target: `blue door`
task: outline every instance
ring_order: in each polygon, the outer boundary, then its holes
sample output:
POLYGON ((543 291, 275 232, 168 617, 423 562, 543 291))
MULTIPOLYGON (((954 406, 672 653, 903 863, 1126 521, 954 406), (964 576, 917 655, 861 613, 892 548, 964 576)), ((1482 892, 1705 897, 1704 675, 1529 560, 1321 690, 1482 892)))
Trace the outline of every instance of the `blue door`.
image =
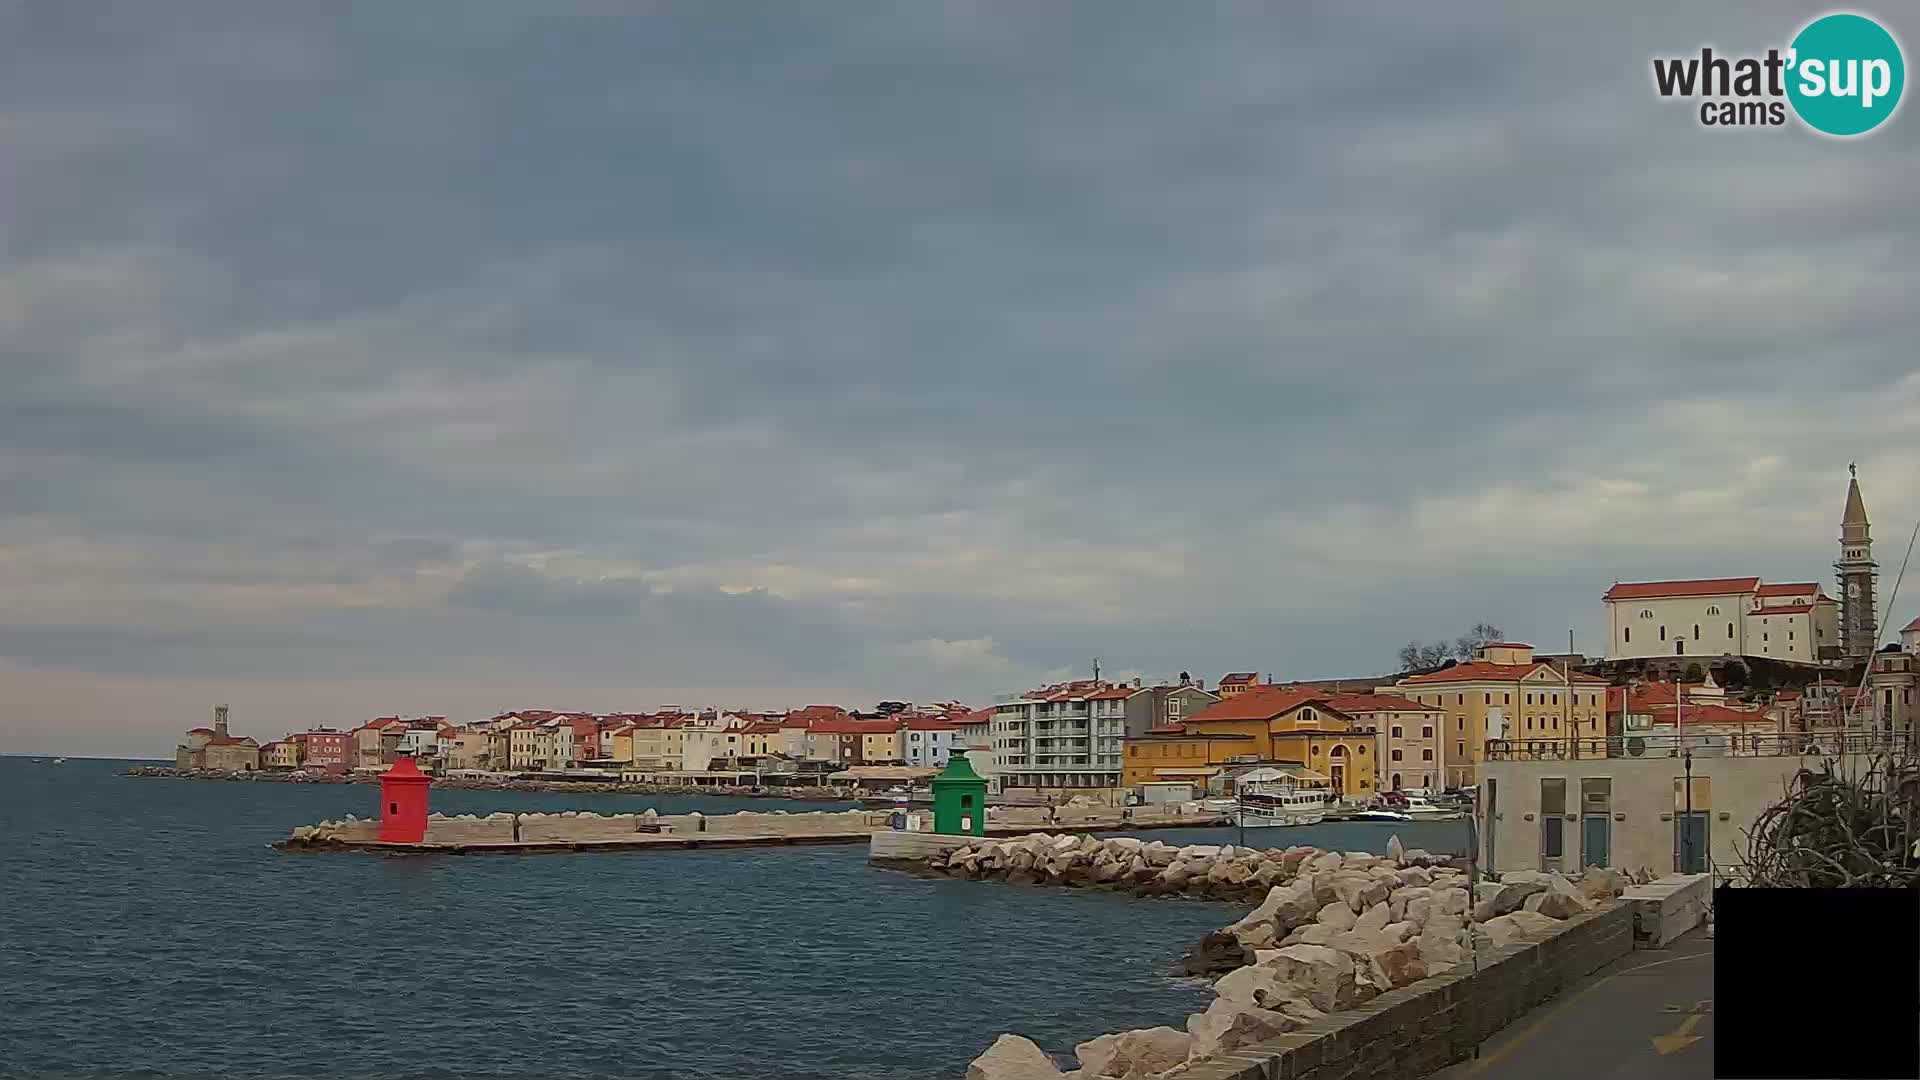
POLYGON ((1565 822, 1560 815, 1549 815, 1543 819, 1542 848, 1543 870, 1559 870, 1564 856, 1564 828, 1565 822))
POLYGON ((1610 863, 1610 818, 1603 814, 1590 814, 1583 817, 1582 866, 1605 867, 1610 863))
POLYGON ((1679 814, 1675 815, 1676 829, 1676 871, 1682 873, 1705 873, 1707 868, 1706 854, 1709 840, 1708 813, 1696 812, 1692 814, 1679 814))

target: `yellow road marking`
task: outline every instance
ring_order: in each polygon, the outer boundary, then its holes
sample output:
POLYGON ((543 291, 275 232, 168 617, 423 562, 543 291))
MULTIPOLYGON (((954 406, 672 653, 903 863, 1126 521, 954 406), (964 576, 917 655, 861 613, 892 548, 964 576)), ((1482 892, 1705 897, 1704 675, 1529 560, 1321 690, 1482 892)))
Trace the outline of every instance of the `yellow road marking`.
POLYGON ((1691 1034, 1702 1020, 1702 1013, 1696 1012, 1691 1014, 1669 1035, 1655 1037, 1650 1041, 1656 1053, 1665 1056, 1682 1050, 1698 1042, 1703 1037, 1691 1034))

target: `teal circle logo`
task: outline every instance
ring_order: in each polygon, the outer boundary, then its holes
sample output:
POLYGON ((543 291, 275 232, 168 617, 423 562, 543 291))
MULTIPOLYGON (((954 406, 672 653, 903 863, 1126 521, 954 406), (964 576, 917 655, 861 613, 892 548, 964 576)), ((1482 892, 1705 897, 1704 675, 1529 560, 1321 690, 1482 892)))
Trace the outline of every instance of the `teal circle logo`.
POLYGON ((1869 17, 1849 13, 1824 15, 1805 26, 1790 44, 1787 95, 1797 116, 1810 127, 1829 135, 1846 137, 1868 133, 1889 118, 1898 106, 1904 86, 1904 60, 1898 44, 1888 31, 1869 17))

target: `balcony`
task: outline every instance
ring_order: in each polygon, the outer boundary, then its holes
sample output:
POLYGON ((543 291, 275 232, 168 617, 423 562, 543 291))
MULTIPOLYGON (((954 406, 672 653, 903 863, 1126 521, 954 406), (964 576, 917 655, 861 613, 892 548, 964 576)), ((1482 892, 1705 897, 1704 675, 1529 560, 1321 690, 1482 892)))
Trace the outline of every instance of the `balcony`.
POLYGON ((1658 733, 1582 739, 1487 740, 1485 755, 1487 761, 1541 761, 1619 758, 1630 759, 1678 758, 1687 751, 1696 757, 1805 757, 1820 758, 1853 755, 1890 754, 1906 750, 1905 740, 1879 732, 1818 732, 1697 734, 1658 733))

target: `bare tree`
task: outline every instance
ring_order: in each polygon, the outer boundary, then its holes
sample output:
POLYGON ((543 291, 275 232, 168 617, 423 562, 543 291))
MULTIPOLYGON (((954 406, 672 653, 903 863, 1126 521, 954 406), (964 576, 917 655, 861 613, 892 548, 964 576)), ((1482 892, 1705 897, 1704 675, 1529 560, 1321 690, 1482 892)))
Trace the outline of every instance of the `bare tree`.
POLYGON ((1401 670, 1417 670, 1438 667, 1450 660, 1468 661, 1482 648, 1503 639, 1505 633, 1498 627, 1488 622, 1478 622, 1453 642, 1439 641, 1424 643, 1416 640, 1407 642, 1400 650, 1398 656, 1401 670))

